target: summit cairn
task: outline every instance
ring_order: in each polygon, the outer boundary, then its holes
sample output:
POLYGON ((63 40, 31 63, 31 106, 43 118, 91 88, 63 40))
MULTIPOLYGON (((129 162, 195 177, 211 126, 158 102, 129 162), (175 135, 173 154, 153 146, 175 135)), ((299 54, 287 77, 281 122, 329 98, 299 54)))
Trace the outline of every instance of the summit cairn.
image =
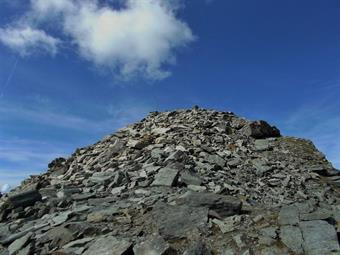
POLYGON ((46 173, 28 178, 18 187, 0 198, 0 255, 10 254, 99 255, 246 255, 305 254, 309 255, 340 254, 339 242, 340 228, 340 174, 308 140, 282 136, 279 130, 264 121, 251 121, 237 116, 231 112, 221 112, 194 107, 193 109, 151 113, 144 119, 117 132, 90 146, 78 149, 68 158, 57 158, 49 164, 46 173))

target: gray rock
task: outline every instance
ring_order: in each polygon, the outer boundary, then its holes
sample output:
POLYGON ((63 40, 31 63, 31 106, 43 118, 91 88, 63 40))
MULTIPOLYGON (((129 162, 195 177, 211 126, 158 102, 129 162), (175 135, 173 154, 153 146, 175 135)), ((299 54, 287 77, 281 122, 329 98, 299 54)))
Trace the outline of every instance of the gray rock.
POLYGON ((148 237, 147 240, 136 244, 133 248, 134 255, 151 255, 155 254, 160 255, 166 255, 177 254, 176 250, 170 247, 170 246, 162 237, 158 236, 151 236, 153 237, 148 237))
POLYGON ((12 195, 10 194, 8 199, 10 203, 13 208, 21 207, 25 207, 34 205, 37 202, 42 200, 42 197, 40 193, 36 190, 31 190, 22 192, 12 195))
POLYGON ((18 255, 29 255, 33 254, 33 246, 30 242, 26 247, 20 250, 17 254, 18 255))
POLYGON ((161 169, 160 169, 158 173, 156 175, 154 180, 151 185, 154 186, 168 186, 170 187, 174 185, 177 179, 178 175, 178 170, 173 168, 166 167, 161 169))
POLYGON ((227 249, 225 249, 222 253, 222 255, 235 255, 236 254, 233 249, 229 248, 227 249))
POLYGON ((38 240, 43 243, 50 242, 52 241, 55 246, 58 245, 59 247, 64 245, 72 241, 75 237, 73 233, 68 229, 64 227, 58 226, 60 227, 53 228, 48 231, 41 237, 38 240))
POLYGON ((24 236, 14 241, 8 248, 9 253, 10 255, 14 254, 26 246, 30 241, 33 235, 33 233, 29 232, 31 233, 28 233, 24 236))
POLYGON ((238 217, 237 215, 235 216, 231 216, 223 220, 215 219, 212 220, 212 222, 216 224, 220 229, 222 233, 226 233, 234 231, 237 227, 241 220, 239 215, 238 217))
POLYGON ((303 239, 302 234, 299 228, 294 226, 288 226, 290 225, 281 227, 280 232, 280 237, 283 243, 292 251, 297 254, 302 254, 303 252, 302 246, 303 242, 303 239))
POLYGON ((88 179, 91 181, 95 183, 102 184, 108 184, 110 182, 114 175, 114 173, 110 172, 97 172, 99 173, 95 173, 88 179))
POLYGON ((310 213, 304 213, 300 214, 300 220, 306 221, 315 220, 324 220, 333 216, 333 212, 329 210, 323 208, 319 208, 315 211, 310 213))
POLYGON ((86 244, 90 242, 95 238, 91 237, 86 237, 88 238, 84 238, 80 239, 70 242, 63 246, 63 249, 67 249, 71 248, 84 246, 86 244))
POLYGON ((239 234, 234 236, 233 235, 233 239, 238 247, 241 249, 245 247, 246 245, 245 241, 244 240, 245 236, 243 234, 239 234))
POLYGON ((240 158, 235 158, 227 162, 228 166, 232 167, 236 167, 242 163, 242 159, 240 158))
POLYGON ((67 221, 72 213, 72 211, 65 211, 67 212, 62 212, 60 213, 56 216, 52 218, 53 226, 57 226, 62 224, 67 221))
POLYGON ((118 213, 120 208, 118 205, 112 205, 112 206, 105 208, 106 209, 97 210, 88 214, 87 219, 88 222, 95 223, 106 221, 109 217, 114 215, 118 213))
POLYGON ((202 184, 202 180, 195 174, 188 171, 182 171, 180 174, 180 182, 181 182, 187 185, 187 186, 190 185, 200 186, 202 184))
POLYGON ((156 225, 161 235, 165 240, 180 239, 194 233, 203 233, 207 231, 208 213, 208 209, 203 207, 199 208, 193 208, 185 205, 181 206, 173 206, 158 202, 151 213, 153 222, 152 223, 156 225))
POLYGON ((185 251, 184 251, 183 255, 212 255, 212 253, 210 249, 203 243, 200 241, 198 241, 188 249, 185 251))
POLYGON ((277 232, 278 228, 276 227, 268 227, 260 229, 260 233, 262 236, 269 237, 275 239, 277 236, 277 232))
POLYGON ((331 252, 339 251, 340 249, 338 241, 337 234, 333 226, 329 224, 325 221, 319 220, 313 221, 305 221, 298 223, 301 229, 304 242, 303 243, 303 248, 306 255, 314 255, 331 254, 331 252))
POLYGON ((221 195, 205 192, 198 192, 188 191, 176 200, 177 205, 186 205, 192 207, 205 207, 216 212, 220 217, 225 217, 234 215, 240 213, 242 206, 242 202, 238 199, 234 197, 221 195))
POLYGON ((263 175, 265 173, 273 170, 273 167, 268 165, 267 162, 264 161, 260 159, 256 159, 252 161, 253 164, 256 170, 257 175, 263 175))
POLYGON ((218 155, 214 155, 208 154, 206 158, 204 159, 211 164, 216 165, 222 168, 225 166, 226 162, 223 158, 218 155))
POLYGON ((270 148, 269 141, 265 139, 257 139, 259 140, 255 140, 255 149, 258 151, 264 151, 269 149, 270 148))
POLYGON ((278 219, 279 224, 282 225, 294 225, 298 223, 299 221, 299 212, 298 208, 294 205, 291 205, 287 206, 283 206, 280 211, 278 219))
POLYGON ((129 240, 123 239, 118 239, 112 236, 109 236, 105 237, 101 237, 95 240, 84 253, 84 255, 92 255, 96 254, 105 255, 126 255, 133 254, 132 248, 132 244, 129 240))

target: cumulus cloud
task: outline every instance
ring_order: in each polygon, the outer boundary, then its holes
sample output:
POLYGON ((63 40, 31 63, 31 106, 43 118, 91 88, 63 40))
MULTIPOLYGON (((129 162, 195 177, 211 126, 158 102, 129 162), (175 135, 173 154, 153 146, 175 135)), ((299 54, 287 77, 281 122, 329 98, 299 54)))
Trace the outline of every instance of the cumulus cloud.
POLYGON ((29 26, 23 27, 16 27, 0 28, 0 40, 3 44, 16 51, 22 56, 26 56, 34 52, 43 50, 53 55, 55 55, 57 51, 57 47, 59 40, 45 33, 43 30, 35 29, 29 26))
MULTIPOLYGON (((115 1, 104 5, 96 0, 31 0, 31 9, 24 21, 28 26, 32 23, 37 24, 42 27, 52 23, 58 28, 64 42, 68 42, 76 48, 80 56, 98 66, 112 70, 124 77, 129 77, 140 74, 152 79, 162 79, 170 75, 166 65, 175 63, 177 49, 185 46, 194 40, 193 33, 187 24, 175 17, 179 6, 178 1, 158 0, 137 0, 115 1)), ((1 31, 7 35, 3 38, 18 38, 15 43, 6 43, 10 40, 1 40, 7 45, 14 49, 18 48, 26 54, 29 47, 19 47, 23 45, 40 45, 55 52, 57 43, 53 38, 41 30, 37 31, 36 36, 40 35, 38 40, 31 41, 28 36, 23 36, 15 29, 10 28, 1 31)), ((29 31, 36 31, 27 29, 29 31)))

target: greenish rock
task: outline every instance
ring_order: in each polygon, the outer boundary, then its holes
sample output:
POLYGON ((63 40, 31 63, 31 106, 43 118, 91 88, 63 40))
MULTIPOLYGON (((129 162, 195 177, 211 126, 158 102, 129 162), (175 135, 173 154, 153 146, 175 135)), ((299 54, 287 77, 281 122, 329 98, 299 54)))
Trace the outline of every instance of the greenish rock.
POLYGON ((340 249, 337 234, 333 226, 325 221, 319 220, 315 220, 313 221, 304 221, 299 223, 299 226, 302 232, 303 238, 304 239, 303 246, 304 251, 306 255, 315 255, 330 254, 333 252, 339 251, 340 249))
POLYGON ((280 237, 282 242, 292 251, 297 254, 302 254, 303 252, 302 246, 303 240, 302 234, 300 229, 297 227, 288 225, 286 226, 281 227, 280 232, 280 237))
POLYGON ((102 237, 98 238, 95 242, 91 244, 87 250, 82 254, 85 255, 92 255, 96 254, 105 255, 125 255, 130 254, 128 253, 133 254, 132 248, 132 244, 129 240, 123 239, 118 239, 112 236, 105 236, 107 237, 102 237))

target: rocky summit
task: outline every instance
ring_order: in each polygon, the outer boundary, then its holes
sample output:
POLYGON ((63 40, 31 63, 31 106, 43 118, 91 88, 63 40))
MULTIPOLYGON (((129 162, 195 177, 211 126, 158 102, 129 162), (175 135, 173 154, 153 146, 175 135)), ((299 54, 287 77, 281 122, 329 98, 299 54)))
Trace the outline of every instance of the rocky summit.
POLYGON ((264 121, 250 121, 235 115, 231 112, 221 112, 195 107, 191 109, 163 112, 152 112, 144 119, 117 132, 90 146, 78 149, 68 159, 58 158, 51 162, 46 173, 38 176, 32 176, 11 192, 0 199, 0 254, 43 254, 66 255, 71 254, 100 255, 255 255, 307 254, 311 255, 340 254, 339 242, 340 230, 340 175, 310 141, 281 135, 279 130, 264 121))

